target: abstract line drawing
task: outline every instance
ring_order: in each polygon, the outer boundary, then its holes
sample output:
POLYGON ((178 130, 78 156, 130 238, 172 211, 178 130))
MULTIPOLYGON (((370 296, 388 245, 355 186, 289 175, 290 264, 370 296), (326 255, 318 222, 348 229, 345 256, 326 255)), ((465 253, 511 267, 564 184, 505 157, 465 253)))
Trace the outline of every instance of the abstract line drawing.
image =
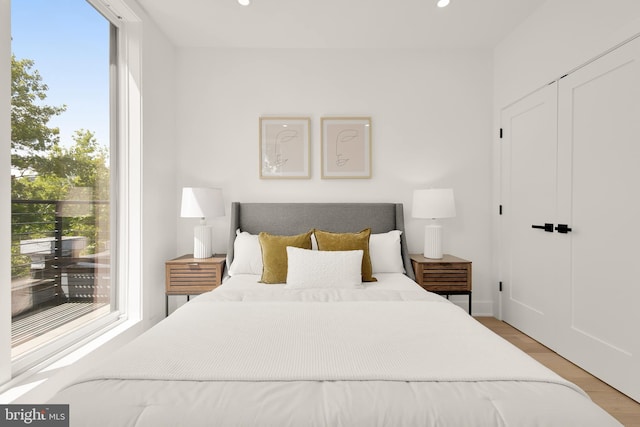
POLYGON ((260 178, 309 178, 309 144, 310 138, 309 134, 310 124, 310 118, 290 118, 277 117, 273 118, 260 118, 260 178))
POLYGON ((286 164, 289 159, 283 156, 287 155, 284 152, 283 145, 289 143, 296 143, 296 140, 299 136, 298 132, 294 130, 285 129, 277 133, 275 139, 274 148, 275 160, 271 161, 267 160, 273 172, 279 172, 286 164))
POLYGON ((321 119, 322 163, 322 179, 341 178, 371 178, 371 119, 367 117, 326 117, 321 119))
POLYGON ((345 166, 350 159, 344 154, 342 148, 344 144, 355 141, 359 136, 358 130, 352 129, 347 129, 339 132, 336 138, 335 145, 335 154, 336 158, 335 161, 337 166, 341 167, 345 166))

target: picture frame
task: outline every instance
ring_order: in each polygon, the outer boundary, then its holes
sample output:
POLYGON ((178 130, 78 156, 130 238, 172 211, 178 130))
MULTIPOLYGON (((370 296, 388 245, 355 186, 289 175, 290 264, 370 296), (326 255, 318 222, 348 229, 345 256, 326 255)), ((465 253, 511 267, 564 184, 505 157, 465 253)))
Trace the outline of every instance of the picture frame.
POLYGON ((371 117, 322 117, 321 122, 321 173, 322 179, 334 179, 371 178, 372 166, 371 117))
POLYGON ((307 179, 311 177, 310 168, 310 117, 259 117, 259 145, 260 179, 307 179))

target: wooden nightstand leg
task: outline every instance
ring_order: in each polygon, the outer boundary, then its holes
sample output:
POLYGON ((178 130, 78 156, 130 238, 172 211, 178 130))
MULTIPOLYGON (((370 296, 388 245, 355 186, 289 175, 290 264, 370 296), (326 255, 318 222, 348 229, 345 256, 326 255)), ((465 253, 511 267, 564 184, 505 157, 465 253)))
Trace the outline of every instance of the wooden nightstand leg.
POLYGON ((169 311, 169 297, 166 293, 165 295, 165 311, 166 313, 165 317, 168 317, 169 311))
POLYGON ((472 313, 472 293, 473 292, 469 291, 468 300, 468 310, 470 316, 472 313))

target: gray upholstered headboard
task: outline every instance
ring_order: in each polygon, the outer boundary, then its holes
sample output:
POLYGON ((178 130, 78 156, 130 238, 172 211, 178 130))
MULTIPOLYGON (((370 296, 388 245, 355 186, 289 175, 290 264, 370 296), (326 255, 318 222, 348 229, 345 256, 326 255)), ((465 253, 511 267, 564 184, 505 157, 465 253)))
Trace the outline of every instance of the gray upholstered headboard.
POLYGON ((234 242, 237 229, 254 234, 264 231, 272 234, 287 235, 293 235, 303 233, 313 228, 336 232, 357 232, 370 227, 373 233, 382 233, 394 230, 402 230, 401 249, 406 275, 413 279, 414 275, 410 259, 408 253, 404 225, 403 205, 391 203, 247 203, 233 202, 231 208, 230 231, 227 260, 227 267, 232 262, 234 242))

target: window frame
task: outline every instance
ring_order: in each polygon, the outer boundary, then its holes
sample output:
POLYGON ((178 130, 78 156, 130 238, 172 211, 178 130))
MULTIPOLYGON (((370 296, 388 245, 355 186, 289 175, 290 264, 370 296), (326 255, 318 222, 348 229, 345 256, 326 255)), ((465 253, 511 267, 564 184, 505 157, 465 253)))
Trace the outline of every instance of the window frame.
MULTIPOLYGON (((11 275, 10 260, 11 210, 10 197, 1 197, 0 202, 0 225, 2 232, 0 236, 0 271, 2 275, 0 279, 0 384, 8 381, 12 378, 11 367, 11 275)), ((0 181, 0 194, 11 194, 11 183, 9 171, 11 170, 11 157, 10 153, 11 127, 10 119, 11 93, 10 87, 11 75, 11 25, 10 0, 0 0, 0 39, 0 57, 5 58, 0 63, 0 81, 6 84, 0 84, 0 103, 3 107, 0 116, 0 141, 5 141, 0 148, 0 170, 6 171, 0 181)))
MULTIPOLYGON (((141 68, 142 40, 141 21, 122 0, 111 1, 107 4, 97 0, 86 0, 110 22, 110 114, 111 210, 112 214, 111 241, 115 250, 111 268, 112 282, 112 301, 116 301, 116 309, 107 315, 89 322, 79 329, 60 337, 21 357, 11 360, 11 318, 10 235, 11 219, 10 196, 0 200, 0 228, 6 231, 0 239, 0 271, 6 272, 0 283, 8 284, 0 288, 0 327, 0 390, 10 387, 15 383, 72 352, 126 321, 132 326, 142 319, 141 235, 142 129, 141 68)), ((10 125, 10 85, 0 85, 0 104, 8 107, 0 118, 0 136, 9 143, 0 148, 0 169, 10 171, 10 125)), ((0 0, 0 57, 11 58, 11 0, 0 0)), ((0 66, 0 79, 10 81, 10 61, 4 61, 5 66, 0 66)), ((0 189, 3 194, 10 194, 11 179, 0 180, 0 189)))

